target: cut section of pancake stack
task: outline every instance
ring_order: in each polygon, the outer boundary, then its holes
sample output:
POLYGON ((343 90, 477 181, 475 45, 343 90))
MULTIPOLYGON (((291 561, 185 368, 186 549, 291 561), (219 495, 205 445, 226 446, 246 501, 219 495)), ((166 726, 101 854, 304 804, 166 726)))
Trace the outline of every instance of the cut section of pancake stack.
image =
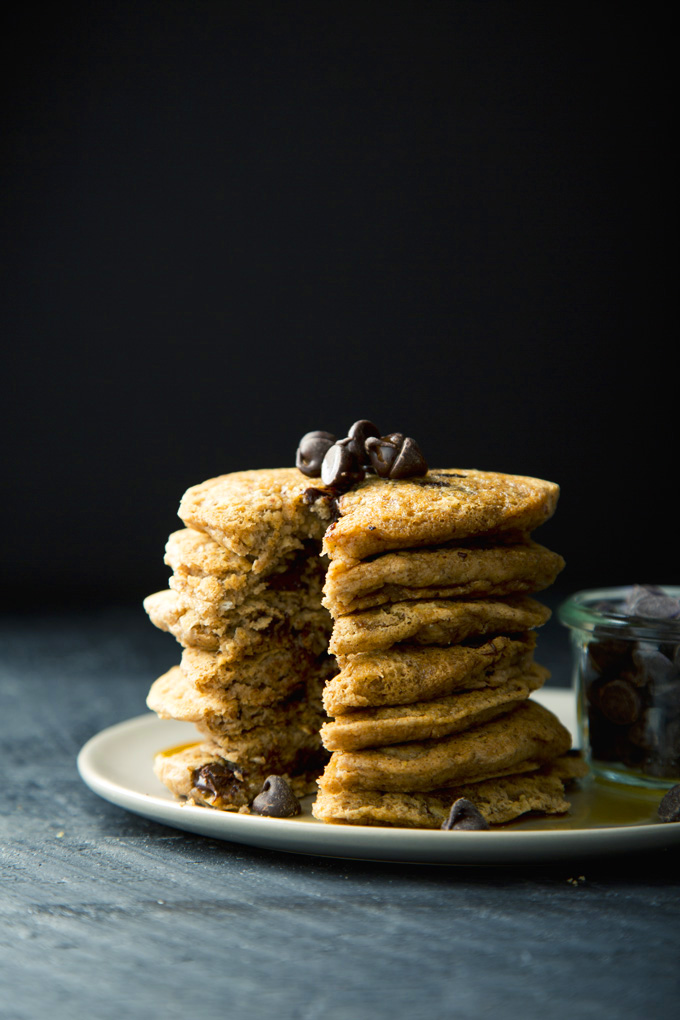
POLYGON ((328 485, 316 488, 297 468, 229 474, 197 485, 184 494, 179 513, 186 528, 169 537, 165 560, 173 570, 168 590, 150 596, 144 604, 154 624, 173 633, 183 646, 181 663, 154 683, 147 702, 160 716, 194 722, 200 733, 196 743, 158 754, 156 773, 177 796, 222 809, 246 811, 268 775, 286 777, 298 796, 311 791, 320 774, 314 816, 330 823, 440 827, 455 799, 469 798, 489 823, 504 823, 530 810, 565 812, 564 783, 582 768, 569 754, 570 735, 552 714, 528 698, 545 680, 548 673, 534 662, 535 631, 550 615, 530 594, 551 585, 563 565, 562 558, 534 542, 529 534, 555 511, 558 488, 538 479, 459 469, 426 472, 416 478, 367 477, 342 493, 328 485))
MULTIPOLYGON (((177 796, 225 810, 246 810, 270 773, 285 777, 298 797, 311 792, 327 755, 322 749, 319 731, 324 717, 321 702, 322 685, 335 669, 327 650, 331 621, 321 602, 324 562, 320 556, 320 539, 328 522, 305 509, 302 520, 288 521, 275 478, 230 477, 225 500, 234 514, 221 543, 191 524, 168 538, 165 560, 172 570, 168 589, 149 596, 143 604, 154 625, 173 634, 183 647, 180 663, 154 682, 146 703, 161 717, 195 723, 201 740, 157 755, 155 772, 177 796)), ((191 489, 180 511, 190 523, 191 489)))

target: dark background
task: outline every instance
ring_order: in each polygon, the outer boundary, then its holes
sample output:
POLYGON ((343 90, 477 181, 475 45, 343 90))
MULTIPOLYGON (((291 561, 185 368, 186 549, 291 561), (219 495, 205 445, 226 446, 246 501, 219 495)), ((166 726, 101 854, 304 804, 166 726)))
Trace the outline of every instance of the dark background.
POLYGON ((5 16, 2 191, 4 398, 2 599, 8 608, 134 602, 167 583, 162 550, 184 488, 209 476, 242 468, 291 464, 299 435, 316 427, 343 434, 358 416, 417 437, 432 466, 482 468, 551 478, 563 486, 558 515, 536 536, 566 556, 562 589, 632 582, 677 583, 676 400, 678 365, 669 237, 676 220, 670 183, 671 33, 659 8, 537 2, 349 3, 165 2, 24 5, 5 16))

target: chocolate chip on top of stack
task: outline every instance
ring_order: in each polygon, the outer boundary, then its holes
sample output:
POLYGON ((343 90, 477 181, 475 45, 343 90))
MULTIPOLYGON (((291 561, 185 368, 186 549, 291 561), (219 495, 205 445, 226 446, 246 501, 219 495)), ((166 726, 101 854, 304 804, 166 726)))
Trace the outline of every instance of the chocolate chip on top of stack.
POLYGON ((149 597, 144 604, 153 622, 174 634, 184 647, 180 664, 153 685, 148 704, 161 716, 194 721, 203 739, 194 745, 157 756, 156 773, 176 795, 226 810, 250 810, 264 783, 281 776, 298 796, 320 782, 313 813, 325 822, 441 827, 455 800, 468 799, 489 823, 505 822, 529 810, 565 811, 564 783, 582 768, 569 754, 570 736, 553 715, 528 698, 548 674, 533 661, 534 633, 550 613, 530 595, 550 585, 564 565, 562 558, 534 542, 529 534, 554 513, 559 488, 543 480, 468 469, 429 470, 416 441, 397 432, 381 435, 374 423, 361 419, 341 439, 322 431, 306 433, 299 444, 295 468, 246 471, 214 478, 188 489, 179 506, 185 529, 170 537, 165 558, 173 571, 168 590, 149 597))

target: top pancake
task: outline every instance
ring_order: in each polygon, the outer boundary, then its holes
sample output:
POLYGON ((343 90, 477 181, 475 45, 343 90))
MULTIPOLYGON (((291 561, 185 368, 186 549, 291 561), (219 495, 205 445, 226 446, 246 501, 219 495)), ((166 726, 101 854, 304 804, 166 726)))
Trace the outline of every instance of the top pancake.
POLYGON ((337 500, 341 519, 329 527, 324 538, 324 551, 332 558, 359 560, 386 550, 439 544, 472 536, 500 533, 509 530, 529 532, 547 520, 555 511, 560 488, 554 483, 533 478, 468 469, 443 469, 429 472, 426 476, 402 480, 393 480, 370 477, 337 500))
POLYGON ((436 545, 477 535, 498 534, 511 530, 529 533, 554 514, 560 489, 555 483, 534 478, 468 469, 441 469, 417 478, 394 480, 370 476, 351 490, 337 497, 292 467, 238 472, 211 479, 190 488, 181 501, 179 515, 187 526, 203 531, 237 555, 250 557, 255 572, 265 571, 287 550, 299 548, 304 538, 323 538, 323 550, 333 559, 359 560, 388 550, 436 545), (331 524, 332 510, 336 510, 340 518, 331 524))

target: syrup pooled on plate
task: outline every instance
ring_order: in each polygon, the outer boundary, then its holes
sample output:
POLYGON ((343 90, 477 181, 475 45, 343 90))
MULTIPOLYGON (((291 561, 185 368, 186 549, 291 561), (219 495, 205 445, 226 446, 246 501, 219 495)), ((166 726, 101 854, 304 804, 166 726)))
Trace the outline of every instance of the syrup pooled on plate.
POLYGON ((541 817, 526 817, 505 827, 509 830, 565 830, 604 828, 655 824, 659 822, 657 813, 659 804, 659 791, 643 787, 623 786, 605 779, 587 777, 567 793, 572 807, 567 814, 561 816, 541 817))

